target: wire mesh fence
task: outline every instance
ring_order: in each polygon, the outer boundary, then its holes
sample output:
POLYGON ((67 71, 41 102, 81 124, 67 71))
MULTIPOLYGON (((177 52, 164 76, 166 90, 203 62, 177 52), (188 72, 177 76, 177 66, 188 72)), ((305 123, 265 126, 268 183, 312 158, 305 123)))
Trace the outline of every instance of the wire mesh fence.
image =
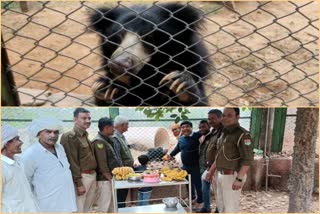
POLYGON ((240 106, 246 105, 257 106, 318 106, 318 20, 319 6, 317 1, 269 2, 260 2, 236 2, 233 9, 222 2, 180 2, 181 8, 173 12, 166 9, 161 2, 153 2, 143 3, 144 7, 131 7, 138 4, 134 2, 28 2, 28 11, 23 12, 18 2, 2 2, 2 46, 6 50, 10 63, 4 72, 12 72, 15 82, 11 84, 14 92, 19 90, 19 96, 22 104, 56 106, 95 105, 94 97, 99 105, 192 105, 207 104, 213 106, 223 106, 227 105, 240 106), (114 61, 119 55, 107 55, 105 51, 101 53, 101 46, 113 42, 113 48, 138 58, 137 63, 128 68, 114 69, 114 61), (120 30, 108 37, 103 33, 93 31, 89 16, 99 13, 102 19, 117 24, 120 30), (136 36, 134 42, 124 47, 121 42, 113 40, 115 36, 123 40, 125 31, 129 36, 134 30, 128 26, 138 20, 152 25, 154 29, 136 36), (149 20, 146 14, 155 13, 155 17, 163 16, 163 13, 169 13, 169 18, 165 19, 169 24, 171 19, 183 24, 183 28, 174 34, 161 23, 149 20), (193 28, 197 21, 189 24, 182 20, 179 11, 190 8, 198 14, 202 22, 203 28, 193 28), (169 51, 164 52, 162 48, 169 43, 157 44, 158 39, 147 40, 149 36, 159 31, 178 47, 170 46, 169 51), (111 13, 120 10, 133 14, 135 18, 127 20, 123 18, 116 21, 106 17, 111 13), (146 54, 141 57, 135 47, 142 43, 142 49, 147 49, 146 54), (207 51, 199 54, 194 49, 200 42, 207 51), (112 12, 96 12, 99 7, 110 7, 112 12), (207 72, 200 72, 199 64, 205 65, 207 72), (180 63, 187 59, 186 52, 193 54, 185 63, 180 63), (192 34, 193 38, 184 38, 185 32, 192 34), (123 99, 136 101, 127 104, 123 99), (171 74, 166 69, 179 72, 171 74), (160 51, 163 57, 161 61, 158 55, 160 51), (158 85, 167 76, 164 84, 158 85), (111 68, 118 71, 115 76, 111 68), (186 95, 190 102, 184 102, 186 95), (104 80, 97 84, 99 78, 104 80), (142 69, 152 71, 146 73, 142 69), (174 64, 173 68, 168 65, 174 64))
MULTIPOLYGON (((167 149, 172 150, 177 142, 171 131, 170 127, 174 120, 170 116, 170 114, 165 114, 161 120, 157 121, 148 117, 141 112, 136 110, 136 108, 130 108, 127 107, 123 108, 119 108, 119 115, 129 118, 129 129, 124 134, 131 145, 135 144, 137 146, 132 146, 132 151, 135 152, 139 150, 146 153, 148 148, 152 148, 158 146, 156 136, 158 134, 165 135, 161 143, 167 149), (168 133, 158 133, 159 129, 164 130, 168 133)), ((27 129, 33 119, 42 118, 55 118, 63 121, 64 127, 64 131, 68 131, 72 129, 74 125, 73 118, 73 114, 74 108, 28 108, 24 107, 18 108, 9 108, 3 107, 1 110, 1 118, 2 124, 6 124, 18 128, 24 143, 23 148, 28 148, 32 142, 28 135, 27 129)), ((103 117, 109 117, 110 110, 107 108, 96 107, 98 108, 87 108, 91 113, 91 127, 88 129, 89 139, 93 139, 96 135, 98 131, 98 120, 103 117)), ((192 122, 194 131, 198 131, 198 127, 200 120, 206 119, 210 108, 190 108, 190 113, 188 116, 189 120, 192 122)), ((241 111, 240 125, 249 130, 250 125, 250 119, 251 111, 248 109, 241 111)))

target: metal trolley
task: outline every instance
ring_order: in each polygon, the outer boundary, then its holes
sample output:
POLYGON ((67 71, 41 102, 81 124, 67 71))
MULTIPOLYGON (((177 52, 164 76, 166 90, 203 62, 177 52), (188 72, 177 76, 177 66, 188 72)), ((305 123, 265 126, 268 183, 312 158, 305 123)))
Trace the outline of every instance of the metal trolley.
POLYGON ((192 213, 192 209, 191 188, 191 174, 188 175, 188 180, 186 179, 182 181, 161 181, 157 183, 132 182, 125 180, 119 180, 112 179, 112 187, 114 211, 116 213, 165 213, 169 212, 186 213, 186 208, 188 208, 190 213, 192 213), (117 194, 117 189, 126 189, 146 187, 152 187, 171 186, 175 185, 179 185, 179 197, 178 195, 179 202, 177 205, 177 209, 173 210, 167 209, 160 199, 162 198, 155 199, 154 201, 160 200, 161 203, 154 204, 141 206, 127 207, 118 209, 117 194), (188 196, 188 203, 182 199, 182 195, 181 186, 187 184, 189 191, 188 196), (183 207, 184 204, 187 207, 183 207))

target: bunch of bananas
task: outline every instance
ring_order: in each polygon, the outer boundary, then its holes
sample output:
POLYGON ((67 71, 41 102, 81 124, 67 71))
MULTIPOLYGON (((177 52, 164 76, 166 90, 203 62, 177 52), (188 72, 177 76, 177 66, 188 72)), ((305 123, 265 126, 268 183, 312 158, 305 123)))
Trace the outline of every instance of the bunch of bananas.
POLYGON ((112 170, 112 174, 114 175, 116 180, 127 180, 130 174, 134 173, 134 172, 133 168, 129 167, 117 167, 112 170))
POLYGON ((165 176, 160 179, 164 181, 180 180, 184 180, 188 173, 186 173, 188 172, 179 168, 176 168, 172 169, 168 167, 165 167, 161 169, 161 173, 165 176))

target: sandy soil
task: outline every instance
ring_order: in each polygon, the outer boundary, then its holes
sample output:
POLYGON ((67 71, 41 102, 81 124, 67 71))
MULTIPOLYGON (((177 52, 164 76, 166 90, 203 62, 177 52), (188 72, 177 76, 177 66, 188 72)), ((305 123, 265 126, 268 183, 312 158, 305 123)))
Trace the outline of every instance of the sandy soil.
MULTIPOLYGON (((205 2, 195 2, 191 4, 207 13, 204 29, 201 33, 217 70, 212 71, 205 82, 206 93, 212 106, 236 105, 273 106, 287 105, 294 106, 318 105, 318 30, 318 2, 307 2, 301 1, 296 3, 284 2, 275 2, 265 3, 257 9, 258 4, 254 2, 236 2, 236 13, 221 7, 221 4, 205 2)), ((90 2, 55 2, 45 3, 29 2, 29 11, 23 14, 17 5, 12 5, 10 11, 2 11, 2 26, 3 36, 14 74, 17 87, 51 90, 53 92, 71 92, 90 95, 92 84, 99 74, 101 56, 98 49, 97 34, 88 32, 88 15, 93 9, 104 3, 90 2)))

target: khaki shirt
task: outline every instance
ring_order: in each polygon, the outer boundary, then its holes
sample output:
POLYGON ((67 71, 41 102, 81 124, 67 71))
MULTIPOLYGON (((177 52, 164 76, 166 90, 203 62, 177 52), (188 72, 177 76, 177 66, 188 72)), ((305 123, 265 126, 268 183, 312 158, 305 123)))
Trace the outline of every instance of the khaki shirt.
POLYGON ((210 169, 210 167, 213 163, 215 160, 216 155, 217 151, 217 141, 221 134, 222 130, 222 124, 219 128, 212 130, 211 137, 209 141, 209 145, 208 146, 206 155, 207 159, 207 165, 210 169))
POLYGON ((94 171, 96 169, 97 165, 94 155, 93 149, 88 138, 88 133, 79 129, 75 126, 71 131, 64 133, 61 137, 61 141, 60 141, 64 148, 69 162, 70 163, 70 167, 72 174, 74 183, 78 186, 83 186, 81 179, 82 178, 81 174, 83 171, 92 170, 94 171))
POLYGON ((249 132, 247 131, 238 124, 230 126, 223 129, 223 133, 218 140, 218 150, 216 160, 216 166, 218 170, 226 169, 238 171, 240 170, 241 166, 250 166, 253 161, 253 143, 251 139, 249 132))

